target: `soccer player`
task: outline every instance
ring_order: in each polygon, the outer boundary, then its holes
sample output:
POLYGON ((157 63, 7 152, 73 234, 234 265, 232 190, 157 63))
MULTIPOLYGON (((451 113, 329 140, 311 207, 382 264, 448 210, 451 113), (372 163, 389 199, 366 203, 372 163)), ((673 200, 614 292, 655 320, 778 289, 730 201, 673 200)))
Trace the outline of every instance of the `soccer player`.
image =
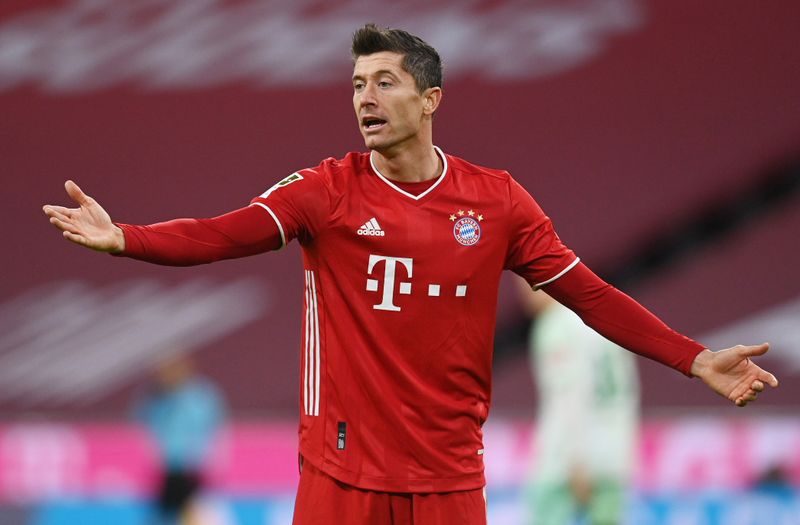
POLYGON ((518 278, 523 306, 535 320, 531 326, 529 346, 531 363, 539 400, 532 468, 526 488, 526 506, 530 518, 529 525, 617 525, 625 522, 627 495, 634 471, 637 446, 639 403, 639 382, 633 355, 604 338, 581 322, 579 317, 542 291, 533 292, 524 280, 518 278))
POLYGON ((508 268, 577 312, 588 325, 626 348, 701 379, 715 391, 743 407, 768 385, 777 386, 777 379, 748 359, 766 352, 769 345, 741 346, 715 352, 671 330, 636 302, 599 279, 559 240, 550 222, 533 199, 507 172, 477 166, 445 153, 433 145, 432 120, 442 98, 442 66, 436 50, 408 32, 366 25, 353 35, 353 106, 369 153, 351 153, 293 173, 253 199, 250 205, 212 219, 182 219, 146 226, 115 224, 103 208, 69 180, 65 189, 79 207, 44 206, 45 212, 68 240, 93 249, 161 264, 190 265, 277 250, 295 238, 302 245, 305 274, 305 305, 300 386, 300 452, 303 462, 295 509, 294 524, 360 524, 485 524, 482 426, 489 413, 493 335, 500 272, 508 268))
POLYGON ((210 381, 196 373, 191 359, 186 355, 177 355, 160 362, 153 372, 153 384, 136 399, 134 414, 137 420, 146 426, 158 450, 160 463, 160 479, 158 492, 154 502, 156 525, 180 525, 196 523, 200 498, 204 489, 208 455, 224 421, 225 412, 224 401, 217 388, 210 381))

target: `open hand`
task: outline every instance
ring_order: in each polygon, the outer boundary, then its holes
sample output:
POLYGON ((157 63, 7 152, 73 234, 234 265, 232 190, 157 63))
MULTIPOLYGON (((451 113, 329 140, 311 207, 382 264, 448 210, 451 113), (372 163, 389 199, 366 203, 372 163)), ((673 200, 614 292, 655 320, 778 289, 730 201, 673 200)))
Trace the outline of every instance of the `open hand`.
POLYGON ((692 374, 700 378, 713 390, 732 401, 738 406, 742 407, 755 400, 760 392, 768 385, 774 388, 778 386, 778 381, 774 375, 762 369, 752 361, 751 357, 763 355, 769 350, 769 343, 764 343, 759 345, 748 346, 740 345, 715 352, 706 349, 697 356, 692 366, 692 374))
POLYGON ((78 204, 79 208, 69 208, 52 205, 45 205, 42 210, 49 218, 50 223, 62 231, 65 238, 75 243, 98 251, 116 253, 123 251, 125 247, 124 235, 121 229, 112 222, 108 213, 93 199, 87 195, 72 181, 68 180, 65 184, 66 193, 78 204))

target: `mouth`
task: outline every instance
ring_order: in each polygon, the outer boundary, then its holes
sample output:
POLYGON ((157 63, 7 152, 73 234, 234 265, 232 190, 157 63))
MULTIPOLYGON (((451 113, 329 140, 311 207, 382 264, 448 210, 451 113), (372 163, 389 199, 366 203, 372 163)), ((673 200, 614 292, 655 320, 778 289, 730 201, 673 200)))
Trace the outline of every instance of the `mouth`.
POLYGON ((371 116, 366 116, 361 118, 361 124, 363 129, 368 132, 375 131, 381 128, 386 125, 387 121, 371 116))

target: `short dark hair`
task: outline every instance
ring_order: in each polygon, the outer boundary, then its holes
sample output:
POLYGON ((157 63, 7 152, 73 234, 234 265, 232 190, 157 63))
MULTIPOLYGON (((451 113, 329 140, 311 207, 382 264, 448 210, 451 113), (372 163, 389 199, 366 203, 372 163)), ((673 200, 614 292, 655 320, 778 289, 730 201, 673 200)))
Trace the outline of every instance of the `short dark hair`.
POLYGON ((355 31, 352 41, 351 53, 354 61, 363 56, 385 51, 398 53, 403 55, 402 68, 414 77, 418 89, 420 93, 431 87, 442 87, 443 80, 441 59, 436 50, 420 38, 400 29, 380 29, 375 24, 369 23, 355 31))

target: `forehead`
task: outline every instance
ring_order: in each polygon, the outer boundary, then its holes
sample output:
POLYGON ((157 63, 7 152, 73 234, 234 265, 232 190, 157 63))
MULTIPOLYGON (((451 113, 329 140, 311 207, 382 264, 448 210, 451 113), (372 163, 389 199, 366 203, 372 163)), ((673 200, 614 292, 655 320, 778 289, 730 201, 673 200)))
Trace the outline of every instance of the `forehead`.
POLYGON ((382 71, 388 71, 398 75, 409 74, 402 68, 403 55, 399 53, 384 51, 358 57, 354 65, 353 77, 366 77, 382 71))

